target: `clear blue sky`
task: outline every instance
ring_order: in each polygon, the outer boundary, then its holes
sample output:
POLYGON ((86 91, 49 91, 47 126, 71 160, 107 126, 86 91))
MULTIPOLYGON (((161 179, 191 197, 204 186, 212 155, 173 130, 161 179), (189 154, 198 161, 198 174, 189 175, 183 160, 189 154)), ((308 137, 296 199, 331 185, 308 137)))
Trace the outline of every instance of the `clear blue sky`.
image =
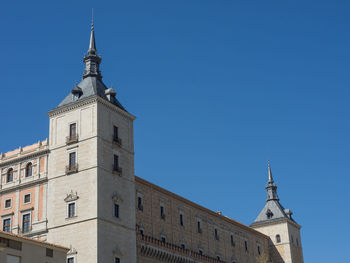
POLYGON ((223 214, 247 224, 251 224, 264 205, 267 174, 267 159, 271 160, 273 172, 282 204, 293 211, 295 220, 303 226, 302 235, 305 262, 349 262, 348 247, 350 243, 349 172, 350 140, 349 108, 350 36, 350 1, 287 1, 171 0, 123 1, 112 1, 3 1, 0 10, 1 91, 0 96, 1 108, 0 151, 4 152, 48 137, 48 119, 46 112, 58 104, 81 78, 83 70, 82 58, 88 47, 91 15, 91 7, 95 8, 95 25, 98 51, 102 54, 102 71, 106 85, 115 87, 119 99, 129 111, 138 117, 135 123, 136 175, 142 177, 213 210, 221 210, 223 214))

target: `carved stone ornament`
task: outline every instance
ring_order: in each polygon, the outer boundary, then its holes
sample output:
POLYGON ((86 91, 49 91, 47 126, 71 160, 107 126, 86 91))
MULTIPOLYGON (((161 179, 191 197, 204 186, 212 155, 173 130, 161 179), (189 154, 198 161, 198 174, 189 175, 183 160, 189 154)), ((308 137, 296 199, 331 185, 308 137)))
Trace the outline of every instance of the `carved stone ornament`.
POLYGON ((71 192, 68 194, 67 195, 65 199, 64 200, 65 202, 69 202, 77 200, 79 198, 76 191, 75 194, 72 189, 71 192))

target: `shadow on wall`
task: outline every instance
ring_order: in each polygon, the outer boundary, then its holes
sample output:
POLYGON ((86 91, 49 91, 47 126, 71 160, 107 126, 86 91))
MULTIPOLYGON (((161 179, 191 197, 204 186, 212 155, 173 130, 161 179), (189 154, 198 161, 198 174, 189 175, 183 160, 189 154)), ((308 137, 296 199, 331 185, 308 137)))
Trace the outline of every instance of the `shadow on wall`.
MULTIPOLYGON (((273 245, 270 245, 269 249, 270 251, 270 258, 272 259, 272 263, 283 263, 285 262, 283 258, 281 257, 280 253, 277 249, 276 246, 273 245)), ((272 242, 270 239, 271 244, 272 244, 272 242)))

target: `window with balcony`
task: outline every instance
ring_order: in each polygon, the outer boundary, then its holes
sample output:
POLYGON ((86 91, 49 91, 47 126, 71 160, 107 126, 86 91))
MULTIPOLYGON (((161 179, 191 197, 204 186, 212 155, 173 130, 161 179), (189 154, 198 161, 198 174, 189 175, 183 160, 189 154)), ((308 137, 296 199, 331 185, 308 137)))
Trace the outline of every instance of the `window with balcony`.
POLYGON ((120 166, 119 165, 119 157, 118 155, 114 155, 113 164, 113 172, 119 174, 121 174, 122 170, 120 166))
POLYGON ((31 228, 31 222, 30 213, 29 213, 22 215, 22 233, 25 233, 30 232, 31 228))
POLYGON ((29 177, 32 176, 32 163, 28 163, 26 166, 25 173, 25 177, 29 177))
POLYGON ((9 218, 5 219, 3 221, 3 226, 2 230, 5 232, 11 232, 11 219, 9 218))
POLYGON ((66 143, 69 144, 74 143, 78 141, 77 127, 76 123, 71 123, 69 126, 69 135, 66 139, 66 143))
POLYGON ((119 145, 120 147, 122 142, 119 136, 119 128, 116 126, 114 126, 113 129, 113 142, 119 145))
POLYGON ((76 216, 76 203, 74 202, 70 203, 68 205, 68 218, 71 218, 76 216))
POLYGON ((69 153, 69 163, 67 167, 66 165, 66 174, 69 174, 74 173, 78 171, 78 165, 76 159, 76 152, 73 152, 69 153))
POLYGON ((7 172, 6 181, 7 183, 12 182, 13 182, 13 170, 11 167, 7 172))

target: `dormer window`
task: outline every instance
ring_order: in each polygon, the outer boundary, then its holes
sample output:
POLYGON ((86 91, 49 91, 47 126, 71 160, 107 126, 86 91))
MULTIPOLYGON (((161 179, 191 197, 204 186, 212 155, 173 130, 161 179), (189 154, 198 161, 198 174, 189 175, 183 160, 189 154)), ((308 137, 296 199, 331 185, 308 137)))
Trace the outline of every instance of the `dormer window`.
POLYGON ((273 214, 271 210, 269 209, 267 209, 266 214, 267 218, 270 219, 273 217, 273 214))
POLYGON ((82 94, 82 90, 79 86, 75 85, 75 86, 72 90, 71 92, 73 97, 73 101, 75 101, 79 99, 82 94))

